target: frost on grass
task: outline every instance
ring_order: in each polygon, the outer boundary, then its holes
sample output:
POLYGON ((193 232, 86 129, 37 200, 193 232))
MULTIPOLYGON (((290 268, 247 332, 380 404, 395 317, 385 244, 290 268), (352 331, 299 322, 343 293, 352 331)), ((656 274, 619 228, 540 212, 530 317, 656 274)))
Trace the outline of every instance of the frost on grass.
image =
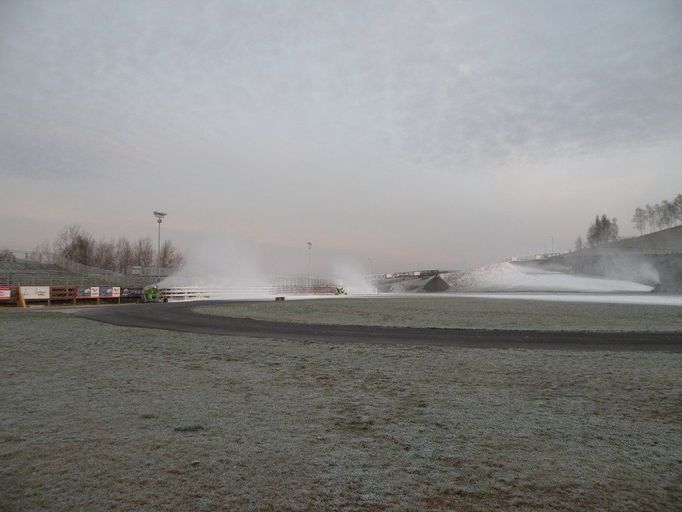
POLYGON ((3 501, 9 509, 92 510, 170 509, 179 510, 587 510, 672 510, 680 503, 682 355, 676 354, 454 349, 300 343, 186 334, 108 326, 76 318, 55 318, 14 315, 3 318, 0 334, 1 403, 0 428, 0 487, 3 501))
POLYGON ((442 296, 436 297, 418 296, 393 298, 351 298, 292 301, 280 303, 267 302, 240 303, 210 306, 197 306, 196 311, 208 314, 263 320, 305 323, 413 327, 500 329, 523 330, 621 331, 682 331, 682 309, 678 306, 627 304, 547 302, 524 300, 508 300, 461 296, 453 297, 442 296))

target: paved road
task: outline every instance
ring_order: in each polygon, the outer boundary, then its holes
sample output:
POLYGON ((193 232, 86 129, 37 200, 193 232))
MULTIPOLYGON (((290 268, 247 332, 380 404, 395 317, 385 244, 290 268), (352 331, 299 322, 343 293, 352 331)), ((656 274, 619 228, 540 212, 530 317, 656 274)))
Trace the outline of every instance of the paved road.
POLYGON ((215 316, 197 313, 191 310, 199 305, 220 304, 228 301, 202 301, 204 302, 153 304, 134 304, 115 306, 107 306, 81 310, 78 315, 85 318, 116 325, 170 330, 195 333, 340 343, 394 344, 413 345, 450 346, 482 348, 525 348, 583 350, 625 350, 682 352, 682 335, 678 333, 609 333, 518 331, 462 329, 397 328, 385 327, 316 325, 273 322, 215 316))

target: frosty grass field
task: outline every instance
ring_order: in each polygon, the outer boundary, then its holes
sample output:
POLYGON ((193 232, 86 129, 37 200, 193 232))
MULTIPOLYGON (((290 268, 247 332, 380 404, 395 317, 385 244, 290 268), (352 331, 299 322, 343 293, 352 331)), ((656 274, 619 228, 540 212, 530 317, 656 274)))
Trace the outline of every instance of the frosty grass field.
POLYGON ((268 302, 241 303, 196 307, 196 312, 262 320, 323 324, 366 325, 413 327, 500 329, 529 330, 616 331, 637 331, 682 332, 682 303, 677 296, 662 296, 660 303, 646 304, 657 296, 644 295, 640 297, 623 295, 599 296, 569 294, 559 295, 508 295, 498 294, 496 299, 488 295, 459 295, 445 294, 438 296, 430 295, 374 298, 339 298, 323 300, 286 301, 282 303, 268 302), (606 303, 606 299, 623 303, 606 303))
MULTIPOLYGON (((674 510, 682 501, 682 355, 676 353, 470 349, 300 342, 203 335, 110 326, 62 314, 0 312, 1 425, 0 510, 674 510)), ((230 307, 230 314, 280 319, 330 321, 330 307, 339 322, 358 322, 357 306, 366 311, 364 322, 414 325, 437 317, 446 326, 494 326, 518 316, 530 328, 556 328, 558 309, 513 301, 496 304, 495 320, 480 302, 461 302, 457 319, 443 320, 437 309, 445 306, 434 299, 433 304, 384 303, 375 305, 341 301, 287 302, 285 310, 269 303, 230 307)), ((583 305, 584 319, 569 307, 560 318, 565 328, 615 328, 637 310, 645 329, 679 330, 679 308, 612 309, 608 315, 596 305, 583 305)))

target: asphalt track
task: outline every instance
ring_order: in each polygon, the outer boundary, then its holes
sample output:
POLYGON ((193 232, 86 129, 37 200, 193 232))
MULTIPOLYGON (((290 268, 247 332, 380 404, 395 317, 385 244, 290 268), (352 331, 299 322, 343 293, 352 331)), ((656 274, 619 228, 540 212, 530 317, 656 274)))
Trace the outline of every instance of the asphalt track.
POLYGON ((336 325, 318 325, 295 323, 273 322, 203 314, 192 311, 198 306, 229 303, 234 301, 201 301, 201 302, 138 304, 99 307, 84 309, 78 313, 79 317, 121 326, 161 329, 193 333, 322 342, 343 343, 444 346, 478 348, 506 348, 580 350, 610 350, 682 352, 682 333, 653 333, 643 332, 607 333, 603 332, 533 331, 384 327, 336 325))

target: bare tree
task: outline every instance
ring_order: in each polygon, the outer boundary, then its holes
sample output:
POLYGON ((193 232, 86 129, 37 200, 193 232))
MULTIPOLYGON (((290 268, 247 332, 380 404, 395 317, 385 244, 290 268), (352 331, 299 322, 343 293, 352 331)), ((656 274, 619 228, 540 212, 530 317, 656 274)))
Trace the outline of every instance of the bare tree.
POLYGON ((160 259, 160 266, 163 268, 176 268, 181 265, 183 261, 183 257, 179 252, 174 246, 171 241, 165 240, 161 248, 160 259))
POLYGON ((38 243, 33 249, 31 253, 31 258, 33 261, 37 261, 41 262, 45 261, 49 261, 50 256, 52 253, 51 247, 51 243, 49 240, 45 240, 45 241, 38 243))
POLYGON ((74 254, 73 244, 76 239, 81 236, 81 225, 73 224, 62 229, 57 238, 54 245, 57 252, 63 257, 71 259, 74 254))
POLYGON ((113 240, 106 240, 102 239, 94 244, 93 255, 93 265, 104 269, 115 270, 116 268, 116 259, 115 244, 113 240))
POLYGON ((575 242, 575 247, 576 251, 579 251, 583 249, 584 244, 581 236, 578 236, 575 242))
POLYGON ((4 249, 0 249, 0 262, 15 262, 16 258, 13 252, 6 248, 2 248, 4 249))
POLYGON ((647 214, 644 209, 637 207, 632 219, 632 221, 635 226, 640 232, 640 236, 643 235, 644 229, 646 225, 647 218, 647 214))
POLYGON ((661 213, 662 221, 667 228, 671 228, 675 219, 676 208, 674 204, 664 199, 661 204, 661 213))
POLYGON ((665 221, 663 213, 663 208, 661 204, 657 203, 654 207, 654 220, 657 230, 662 230, 665 226, 665 221))
POLYGON ((70 260, 86 265, 92 265, 94 244, 94 239, 77 224, 73 224, 63 229, 56 241, 55 247, 60 255, 70 260))
MULTIPOLYGON (((155 260, 154 245, 149 237, 141 239, 133 243, 123 236, 116 241, 103 239, 97 241, 78 224, 74 224, 64 228, 59 234, 54 244, 54 251, 63 257, 82 264, 95 266, 106 269, 116 270, 122 273, 128 273, 133 265, 148 267, 154 266, 155 260)), ((174 268, 180 265, 184 259, 182 255, 170 241, 165 241, 161 251, 161 265, 168 268, 174 268)), ((44 242, 35 247, 32 254, 35 259, 40 259, 40 255, 50 254, 50 242, 44 242)))
POLYGON ((134 255, 133 259, 135 265, 146 267, 152 266, 154 259, 154 252, 152 243, 150 238, 145 238, 137 241, 134 248, 134 255))
POLYGON ((650 234, 665 227, 670 228, 678 221, 682 222, 682 194, 678 194, 672 201, 665 200, 652 206, 648 203, 644 209, 640 208, 636 208, 632 221, 636 228, 640 231, 641 236, 648 225, 650 234))
POLYGON ((652 233, 655 229, 655 220, 656 222, 655 209, 651 205, 647 204, 646 205, 645 207, 646 211, 646 217, 647 223, 649 227, 649 232, 652 233))
POLYGON ((617 219, 616 217, 612 217, 610 221, 610 223, 608 227, 608 241, 617 241, 619 238, 619 227, 617 223, 617 219))
POLYGON ((682 194, 678 194, 673 201, 673 205, 675 209, 675 216, 676 220, 682 222, 682 194))
POLYGON ((120 237, 116 243, 116 262, 117 266, 116 269, 120 272, 125 274, 128 273, 133 265, 134 259, 134 252, 130 242, 126 237, 120 237))

